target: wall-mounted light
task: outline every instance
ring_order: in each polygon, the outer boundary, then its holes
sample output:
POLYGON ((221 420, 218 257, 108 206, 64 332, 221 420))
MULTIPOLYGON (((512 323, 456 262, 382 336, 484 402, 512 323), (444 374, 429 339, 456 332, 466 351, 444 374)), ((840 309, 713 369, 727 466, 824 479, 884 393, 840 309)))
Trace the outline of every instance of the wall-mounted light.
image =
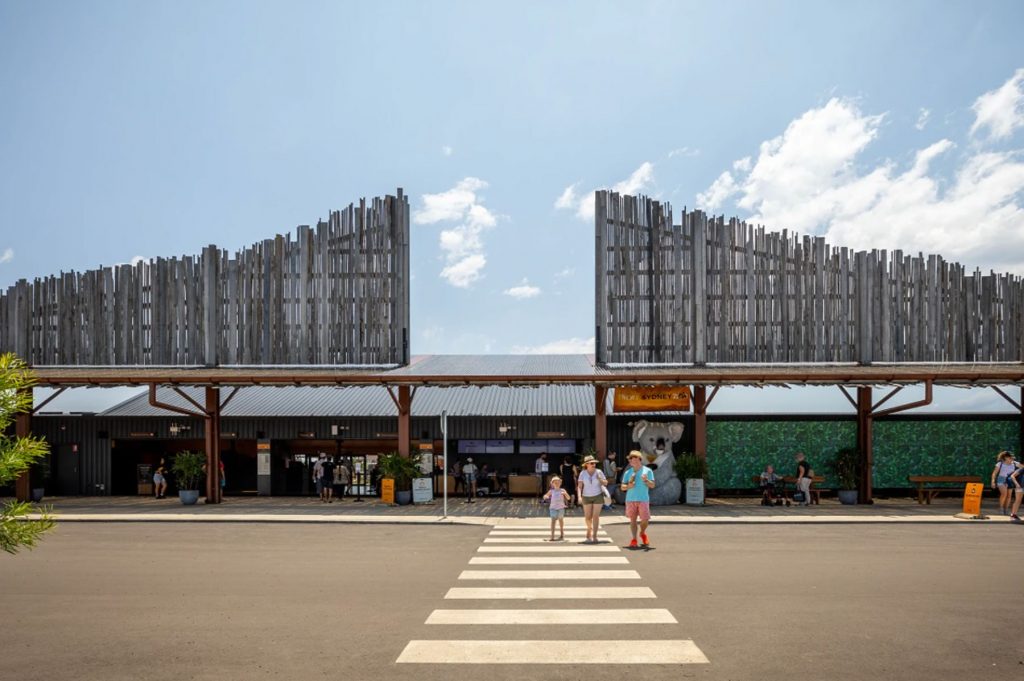
POLYGON ((498 430, 500 434, 504 435, 511 431, 516 429, 516 426, 509 424, 505 422, 501 422, 498 427, 498 430))
POLYGON ((331 432, 332 436, 337 436, 342 431, 349 431, 349 426, 338 425, 334 424, 335 425, 331 425, 331 432))

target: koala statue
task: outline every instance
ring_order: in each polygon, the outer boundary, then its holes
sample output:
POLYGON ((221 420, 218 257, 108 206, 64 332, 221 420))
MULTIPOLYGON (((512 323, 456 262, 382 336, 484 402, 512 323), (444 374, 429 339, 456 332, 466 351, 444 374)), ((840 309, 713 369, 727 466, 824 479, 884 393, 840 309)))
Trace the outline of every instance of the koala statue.
POLYGON ((632 437, 646 457, 646 465, 653 470, 656 485, 650 492, 650 505, 666 505, 678 503, 683 486, 674 469, 675 458, 672 449, 672 444, 680 440, 685 426, 679 422, 661 423, 642 420, 635 423, 632 437))

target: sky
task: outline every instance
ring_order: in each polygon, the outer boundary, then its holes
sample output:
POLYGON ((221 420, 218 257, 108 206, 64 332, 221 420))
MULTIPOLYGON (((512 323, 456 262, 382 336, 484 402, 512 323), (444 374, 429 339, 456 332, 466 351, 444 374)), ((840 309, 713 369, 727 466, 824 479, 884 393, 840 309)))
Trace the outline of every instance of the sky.
MULTIPOLYGON (((412 353, 592 352, 594 331, 593 189, 609 188, 670 201, 676 212, 693 207, 804 233, 827 235, 834 245, 933 252, 984 270, 1024 270, 1024 2, 375 2, 88 2, 0 0, 0 283, 149 257, 192 254, 211 243, 233 250, 315 220, 360 198, 405 190, 412 204, 412 353)), ((734 409, 809 400, 839 410, 849 406, 836 389, 823 399, 801 389, 765 399, 766 391, 733 391, 718 398, 734 409)), ((952 391, 947 408, 998 409, 1008 405, 989 391, 952 391)))

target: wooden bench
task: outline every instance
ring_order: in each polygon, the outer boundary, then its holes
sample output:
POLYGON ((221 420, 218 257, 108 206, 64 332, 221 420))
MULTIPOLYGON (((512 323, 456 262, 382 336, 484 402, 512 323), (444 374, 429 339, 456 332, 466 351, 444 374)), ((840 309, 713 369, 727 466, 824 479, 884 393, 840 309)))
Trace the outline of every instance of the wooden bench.
MULTIPOLYGON (((779 479, 782 484, 777 486, 777 492, 779 496, 791 500, 793 491, 800 491, 796 487, 796 476, 784 476, 779 479), (792 491, 788 488, 793 487, 792 491)), ((820 486, 825 480, 824 476, 814 476, 812 480, 812 484, 810 489, 811 503, 820 505, 820 498, 821 490, 815 487, 820 486)), ((752 481, 757 488, 760 489, 760 475, 752 475, 752 481)))
POLYGON ((962 492, 962 488, 948 486, 954 483, 962 485, 969 483, 981 483, 983 479, 979 476, 938 476, 910 475, 907 479, 917 487, 917 500, 919 504, 931 504, 933 498, 945 491, 962 492))

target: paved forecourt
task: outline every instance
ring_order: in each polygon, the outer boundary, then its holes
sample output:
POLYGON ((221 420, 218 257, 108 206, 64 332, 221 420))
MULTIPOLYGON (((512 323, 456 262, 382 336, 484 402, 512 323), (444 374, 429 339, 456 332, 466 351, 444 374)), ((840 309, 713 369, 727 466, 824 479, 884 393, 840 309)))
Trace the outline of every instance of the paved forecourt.
POLYGON ((462 570, 444 597, 445 604, 432 611, 424 623, 424 637, 409 641, 395 662, 402 665, 586 665, 591 666, 708 664, 709 660, 694 641, 679 632, 679 622, 669 609, 656 607, 657 595, 649 587, 635 585, 643 576, 636 570, 621 567, 630 564, 630 553, 613 544, 603 529, 599 534, 599 544, 582 544, 586 529, 578 522, 566 527, 565 540, 550 542, 547 522, 516 519, 497 524, 490 532, 469 562, 475 569, 462 570), (594 642, 591 638, 595 626, 614 626, 621 640, 594 642), (433 627, 445 627, 450 637, 430 636, 433 627))

